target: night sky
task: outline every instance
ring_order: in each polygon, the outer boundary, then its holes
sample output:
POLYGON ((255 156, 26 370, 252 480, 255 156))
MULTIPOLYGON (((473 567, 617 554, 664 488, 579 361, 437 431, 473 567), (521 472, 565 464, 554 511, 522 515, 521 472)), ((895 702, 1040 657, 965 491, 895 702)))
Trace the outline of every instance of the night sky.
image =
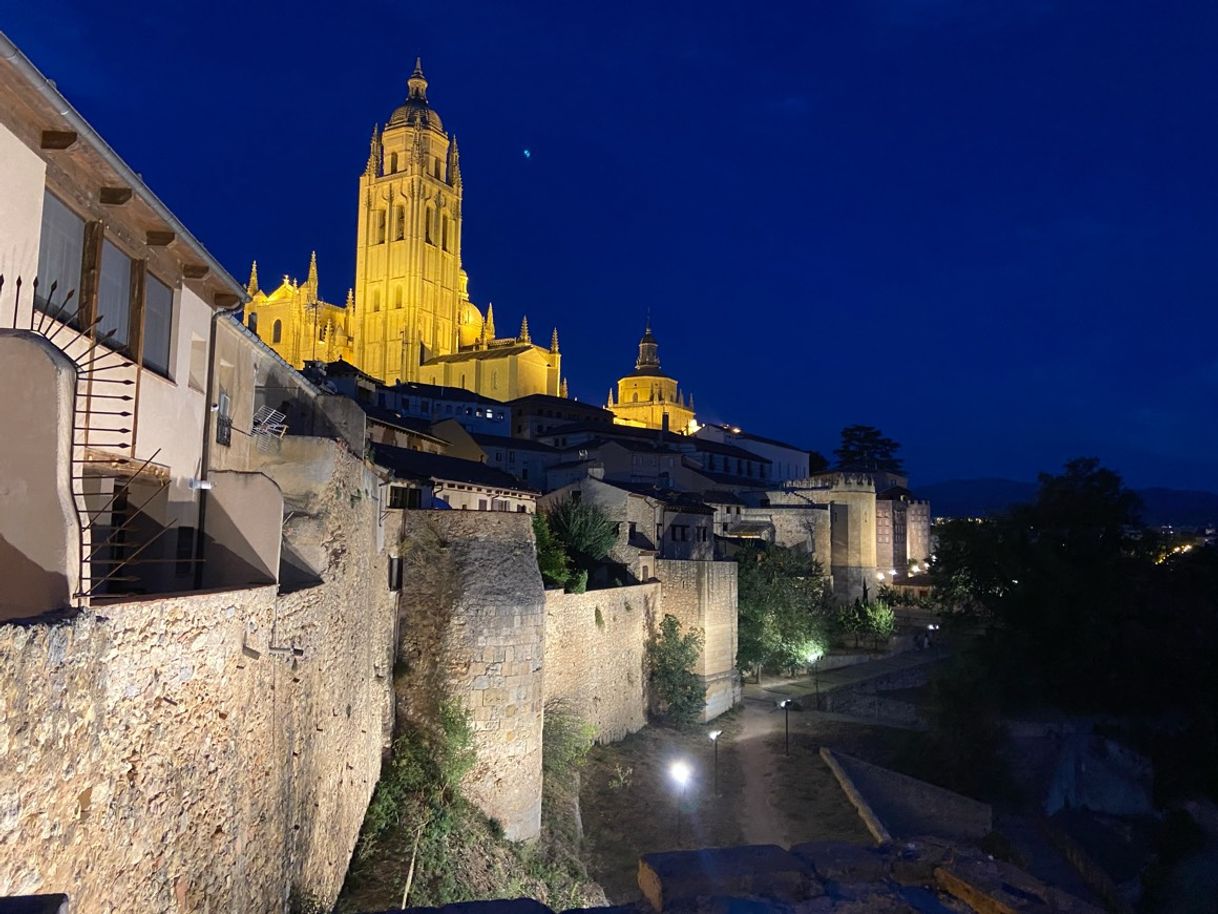
POLYGON ((828 453, 845 423, 873 423, 901 442, 915 482, 981 476, 1026 478, 1080 454, 1097 455, 1135 484, 1218 489, 1218 3, 1114 0, 821 0, 786 3, 487 3, 75 4, 6 4, 2 27, 242 283, 256 257, 265 287, 285 272, 303 278, 311 248, 318 251, 323 296, 341 303, 354 269, 356 187, 371 129, 401 101, 416 55, 422 55, 431 101, 460 142, 465 190, 464 258, 475 302, 493 301, 500 333, 512 331, 524 311, 537 338, 558 324, 573 395, 599 403, 632 361, 649 308, 665 369, 694 394, 702 421, 723 420, 828 453))

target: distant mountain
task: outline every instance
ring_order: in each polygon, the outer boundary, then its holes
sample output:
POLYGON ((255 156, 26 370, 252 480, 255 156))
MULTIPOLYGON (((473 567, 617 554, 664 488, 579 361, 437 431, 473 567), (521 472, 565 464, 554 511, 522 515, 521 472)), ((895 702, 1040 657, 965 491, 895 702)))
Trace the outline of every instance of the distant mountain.
MULTIPOLYGON (((1003 511, 1010 505, 1035 499, 1037 483, 997 478, 953 480, 915 487, 916 496, 930 500, 932 515, 942 517, 972 517, 985 516, 1003 511)), ((1136 490, 1143 503, 1143 520, 1150 525, 1198 526, 1209 523, 1218 523, 1218 493, 1156 487, 1136 490)))

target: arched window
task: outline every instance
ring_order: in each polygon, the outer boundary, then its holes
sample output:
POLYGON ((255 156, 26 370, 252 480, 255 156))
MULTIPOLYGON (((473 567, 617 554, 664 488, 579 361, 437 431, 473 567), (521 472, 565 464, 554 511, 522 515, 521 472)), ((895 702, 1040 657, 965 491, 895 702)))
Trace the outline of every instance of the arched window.
POLYGON ((390 174, 396 173, 398 169, 398 153, 391 153, 389 159, 389 168, 388 170, 390 174))
POLYGON ((273 325, 272 336, 272 342, 277 343, 281 342, 282 334, 282 320, 276 320, 273 325))
POLYGON ((371 309, 373 313, 379 312, 381 303, 380 292, 379 290, 374 290, 372 297, 371 309))
POLYGON ((394 236, 395 240, 403 240, 405 235, 405 207, 399 204, 395 209, 395 221, 394 236))
POLYGON ((434 207, 428 206, 425 212, 425 241, 429 244, 435 245, 433 223, 434 225, 436 213, 434 207))
POLYGON ((374 216, 373 237, 373 243, 380 244, 386 242, 386 229, 387 215, 385 209, 377 209, 374 216))
POLYGON ((247 323, 248 329, 255 333, 257 332, 257 312, 251 312, 247 318, 247 323))
POLYGON ((446 215, 443 219, 442 232, 442 246, 443 250, 448 251, 450 250, 450 225, 451 221, 446 215))
POLYGON ((636 390, 632 395, 632 402, 637 402, 638 400, 638 393, 636 390))
POLYGON ((491 385, 492 389, 497 388, 497 371, 491 371, 491 385))
POLYGON ((394 294, 394 309, 400 309, 403 305, 403 291, 401 286, 396 286, 394 294))

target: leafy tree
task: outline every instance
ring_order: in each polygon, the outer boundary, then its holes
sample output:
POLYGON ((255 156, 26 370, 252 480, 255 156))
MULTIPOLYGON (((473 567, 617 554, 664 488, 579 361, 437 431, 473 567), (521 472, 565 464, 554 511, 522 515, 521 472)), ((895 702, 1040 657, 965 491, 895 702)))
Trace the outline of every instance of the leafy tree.
POLYGON ((895 630, 896 617, 894 612, 888 604, 878 600, 867 603, 863 607, 867 632, 878 641, 885 642, 891 637, 895 630))
POLYGON ((565 586, 572 576, 569 558, 562 542, 555 535, 544 512, 538 512, 533 515, 533 526, 536 544, 538 566, 545 584, 552 586, 565 586))
POLYGON ((666 720, 678 726, 687 726, 697 721, 705 707, 705 693, 699 678, 692 669, 697 662, 702 643, 702 634, 694 629, 682 635, 679 620, 667 613, 661 621, 658 634, 647 646, 651 688, 661 716, 666 720))
POLYGON ((763 667, 789 669, 808 663, 809 658, 823 653, 828 627, 829 597, 827 584, 818 562, 813 557, 799 550, 776 546, 744 548, 738 555, 738 667, 744 670, 758 670, 763 667))
POLYGON ((817 451, 809 451, 809 469, 810 473, 817 473, 826 470, 829 466, 829 462, 825 456, 817 451))
POLYGON ((895 455, 900 446, 894 439, 886 438, 878 428, 862 425, 851 425, 842 429, 840 446, 834 451, 839 469, 864 472, 888 472, 899 473, 903 472, 902 461, 895 455))
POLYGON ((549 524, 555 535, 563 544, 576 567, 587 568, 605 558, 615 541, 617 534, 614 525, 599 507, 590 503, 569 499, 562 502, 550 510, 547 517, 549 524))

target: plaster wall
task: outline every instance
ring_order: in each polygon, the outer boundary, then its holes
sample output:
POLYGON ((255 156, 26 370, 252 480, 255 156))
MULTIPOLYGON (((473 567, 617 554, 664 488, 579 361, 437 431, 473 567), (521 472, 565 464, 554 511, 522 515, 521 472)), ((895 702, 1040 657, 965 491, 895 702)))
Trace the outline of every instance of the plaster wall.
POLYGON ((647 703, 646 646, 660 601, 660 586, 654 583, 573 594, 551 589, 545 594, 544 695, 547 708, 560 704, 593 725, 599 742, 615 741, 642 728, 646 723, 647 703))
POLYGON ((69 444, 72 434, 76 369, 63 354, 40 335, 29 331, 0 330, 0 387, 6 394, 3 418, 9 433, 0 436, 0 555, 0 620, 31 617, 68 606, 79 585, 80 538, 79 524, 73 503, 69 444))
MULTIPOLYGON (((394 611, 383 568, 385 556, 374 548, 372 506, 347 499, 340 471, 321 505, 330 545, 322 585, 280 597, 273 586, 107 605, 103 614, 84 613, 55 623, 0 626, 0 753, 7 761, 0 769, 0 895, 66 892, 76 913, 227 910, 286 912, 293 888, 331 904, 340 887, 389 738, 394 611)), ((347 458, 338 468, 349 473, 356 461, 347 458)))
MULTIPOLYGON (((6 279, 4 297, 0 304, 10 315, 15 280, 21 276, 25 283, 31 283, 37 272, 38 253, 46 170, 44 161, 5 126, 0 124, 0 197, 0 272, 6 279)), ((31 294, 27 288, 23 299, 28 306, 31 294)))

